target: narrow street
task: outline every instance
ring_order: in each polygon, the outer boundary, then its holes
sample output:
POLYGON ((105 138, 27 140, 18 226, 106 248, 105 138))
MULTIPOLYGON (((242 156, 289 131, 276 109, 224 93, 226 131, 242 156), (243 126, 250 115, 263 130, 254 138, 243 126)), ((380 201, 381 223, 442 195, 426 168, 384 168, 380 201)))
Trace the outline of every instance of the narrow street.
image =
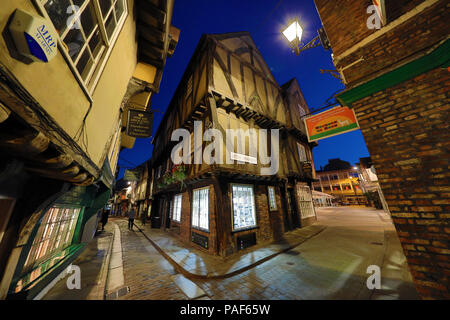
MULTIPOLYGON (((240 274, 224 279, 193 279, 192 281, 207 294, 201 299, 240 300, 254 299, 259 300, 345 299, 418 299, 417 295, 409 273, 401 247, 390 219, 383 211, 367 208, 336 207, 334 208, 317 208, 318 223, 327 227, 323 231, 298 246, 240 274), (366 288, 367 268, 371 265, 378 265, 381 269, 381 289, 374 292, 366 288)), ((176 300, 188 298, 172 279, 178 273, 174 268, 136 227, 131 231, 127 229, 127 220, 120 218, 113 218, 111 224, 117 224, 120 229, 124 280, 123 287, 129 287, 129 292, 117 296, 119 300, 138 299, 147 299, 176 300)), ((58 300, 58 293, 62 299, 72 299, 65 286, 65 281, 61 281, 47 296, 58 300)), ((146 233, 151 233, 152 229, 147 225, 142 229, 146 233)), ((73 292, 73 299, 81 298, 73 292)))

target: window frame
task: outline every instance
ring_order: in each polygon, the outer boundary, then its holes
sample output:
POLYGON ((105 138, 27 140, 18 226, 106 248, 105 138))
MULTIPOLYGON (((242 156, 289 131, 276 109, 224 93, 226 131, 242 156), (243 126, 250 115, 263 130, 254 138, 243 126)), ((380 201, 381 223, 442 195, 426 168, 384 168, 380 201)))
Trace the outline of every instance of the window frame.
POLYGON ((258 228, 258 219, 256 211, 256 201, 255 190, 254 185, 250 184, 234 183, 230 183, 231 191, 231 220, 232 232, 237 232, 255 229, 258 228), (251 187, 253 192, 253 211, 255 224, 251 226, 247 226, 239 228, 235 228, 234 225, 234 210, 233 191, 233 186, 238 186, 251 187))
POLYGON ((276 191, 274 186, 268 186, 268 191, 269 209, 271 211, 276 211, 278 210, 276 200, 276 191), (271 202, 271 189, 273 192, 273 199, 274 207, 272 207, 271 202))
MULTIPOLYGON (((66 29, 61 36, 57 33, 56 34, 59 50, 76 80, 90 102, 93 102, 93 95, 102 75, 111 54, 117 41, 118 37, 122 30, 129 13, 128 0, 111 0, 112 4, 104 20, 102 15, 99 0, 85 0, 80 9, 81 12, 90 5, 91 1, 94 10, 95 18, 94 24, 97 24, 91 32, 89 39, 87 39, 75 60, 79 60, 89 44, 90 39, 94 36, 96 27, 100 28, 101 40, 104 43, 103 48, 97 55, 96 61, 91 66, 85 80, 77 69, 75 61, 70 56, 66 44, 62 39, 71 28, 66 29), (122 16, 117 20, 115 29, 109 38, 107 35, 105 24, 110 15, 114 15, 115 7, 117 1, 123 1, 124 6, 122 16)), ((44 18, 53 24, 53 22, 44 6, 50 0, 31 0, 44 18)), ((71 25, 81 21, 81 13, 77 18, 72 20, 71 25)), ((74 1, 70 0, 72 5, 74 1)))
POLYGON ((171 209, 171 219, 172 221, 177 223, 181 223, 182 204, 182 193, 178 194, 176 194, 173 196, 171 209), (175 214, 177 209, 176 205, 177 203, 176 199, 177 199, 178 196, 180 198, 179 203, 179 214, 177 214, 177 215, 179 219, 177 219, 175 218, 175 214))
MULTIPOLYGON (((205 187, 197 188, 192 190, 192 196, 191 215, 191 228, 197 230, 209 233, 210 228, 209 223, 210 225, 210 221, 209 217, 210 213, 209 207, 210 203, 210 188, 211 187, 207 186, 205 187), (207 222, 208 228, 206 229, 200 226, 200 209, 199 212, 198 219, 199 225, 194 227, 193 223, 194 219, 194 195, 196 191, 199 192, 203 190, 207 189, 208 191, 208 197, 207 195, 208 205, 207 207, 208 211, 207 216, 208 220, 208 224, 207 222)), ((199 200, 200 202, 200 197, 199 196, 199 200)), ((200 203, 199 204, 199 209, 200 207, 200 203)))
POLYGON ((297 142, 297 150, 299 157, 299 159, 300 163, 309 162, 308 154, 307 151, 306 146, 299 142, 297 142), (300 150, 304 151, 304 156, 305 160, 302 160, 301 154, 300 150))
POLYGON ((37 230, 32 242, 23 266, 23 271, 29 272, 35 268, 40 264, 46 261, 56 254, 68 248, 73 244, 75 232, 79 220, 83 213, 83 207, 79 206, 69 206, 55 205, 48 208, 43 215, 42 220, 37 230), (66 211, 67 210, 71 211, 71 218, 67 220, 66 211), (62 229, 63 233, 60 232, 62 229))

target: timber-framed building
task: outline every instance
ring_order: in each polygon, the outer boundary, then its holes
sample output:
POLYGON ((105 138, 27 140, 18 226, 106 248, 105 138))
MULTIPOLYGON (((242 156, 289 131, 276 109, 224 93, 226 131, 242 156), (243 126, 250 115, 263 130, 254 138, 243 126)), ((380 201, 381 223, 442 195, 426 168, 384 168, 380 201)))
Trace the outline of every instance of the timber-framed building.
MULTIPOLYGON (((176 235, 186 243, 215 255, 226 256, 252 245, 280 238, 284 232, 310 224, 316 219, 310 189, 315 173, 312 157, 312 148, 317 144, 308 142, 302 118, 309 111, 297 81, 293 79, 282 86, 277 83, 248 32, 222 34, 202 36, 173 97, 153 140, 154 147, 152 160, 153 184, 151 218, 153 227, 162 228, 176 235), (223 163, 203 163, 185 165, 186 177, 182 183, 173 182, 164 184, 165 177, 173 171, 172 150, 179 142, 171 140, 172 132, 180 127, 188 130, 193 139, 195 123, 201 123, 201 132, 214 128, 223 133, 223 154, 219 153, 223 163), (262 143, 261 137, 253 140, 246 136, 245 149, 238 150, 237 146, 226 144, 226 134, 229 129, 255 130, 266 129, 269 136, 272 129, 279 129, 279 152, 271 156, 278 156, 279 162, 277 173, 268 175, 260 172, 273 164, 263 165, 251 155, 252 142, 262 143), (226 159, 238 159, 242 162, 227 163, 226 159)), ((268 142, 268 150, 274 152, 271 146, 275 143, 272 136, 268 142)), ((205 150, 209 142, 203 142, 196 147, 205 150)))

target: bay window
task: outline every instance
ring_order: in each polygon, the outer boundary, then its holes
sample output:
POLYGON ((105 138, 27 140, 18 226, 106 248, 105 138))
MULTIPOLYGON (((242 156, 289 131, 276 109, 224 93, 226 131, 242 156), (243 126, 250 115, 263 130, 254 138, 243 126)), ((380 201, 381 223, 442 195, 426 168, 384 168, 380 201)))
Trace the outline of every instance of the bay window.
POLYGON ((181 208, 182 198, 182 194, 177 194, 179 195, 175 195, 173 200, 172 203, 172 220, 177 222, 181 222, 181 208))
POLYGON ((269 202, 269 206, 270 210, 277 210, 275 194, 275 188, 273 186, 269 186, 268 188, 269 202))
POLYGON ((233 216, 233 230, 245 229, 249 228, 256 227, 256 219, 255 204, 253 186, 245 185, 232 185, 232 194, 233 216))
POLYGON ((92 84, 91 79, 108 52, 111 50, 116 35, 126 18, 127 12, 126 0, 35 0, 45 11, 52 22, 59 37, 79 75, 84 83, 88 85, 92 84))
POLYGON ((192 215, 192 222, 191 220, 192 227, 200 229, 207 231, 209 230, 209 188, 207 187, 205 188, 197 189, 193 191, 192 215))
POLYGON ((74 232, 80 212, 81 208, 69 208, 51 207, 45 214, 34 240, 25 263, 24 270, 30 270, 38 264, 45 261, 55 253, 62 250, 71 245, 74 232))

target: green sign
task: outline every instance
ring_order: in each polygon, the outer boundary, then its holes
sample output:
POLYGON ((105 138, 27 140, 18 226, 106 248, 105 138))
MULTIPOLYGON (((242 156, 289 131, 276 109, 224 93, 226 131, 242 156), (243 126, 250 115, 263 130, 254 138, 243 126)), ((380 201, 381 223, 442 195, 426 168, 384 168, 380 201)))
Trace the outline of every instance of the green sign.
POLYGON ((141 174, 140 170, 134 169, 130 170, 125 170, 125 171, 123 179, 129 181, 139 181, 140 179, 141 174))

